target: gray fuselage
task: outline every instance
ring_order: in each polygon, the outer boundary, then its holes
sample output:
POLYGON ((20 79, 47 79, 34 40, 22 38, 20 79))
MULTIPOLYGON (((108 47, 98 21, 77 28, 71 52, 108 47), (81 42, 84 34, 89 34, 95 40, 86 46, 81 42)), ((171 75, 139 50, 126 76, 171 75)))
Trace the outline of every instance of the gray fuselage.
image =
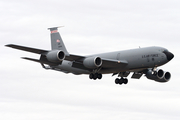
MULTIPOLYGON (((117 73, 126 71, 130 71, 134 72, 143 70, 144 69, 157 67, 162 65, 168 62, 167 55, 162 52, 167 51, 167 49, 160 47, 147 47, 145 48, 132 49, 128 50, 120 51, 105 53, 98 54, 86 56, 87 57, 96 56, 102 58, 108 59, 119 60, 119 61, 124 60, 128 62, 128 64, 127 65, 123 64, 121 66, 109 68, 105 69, 105 68, 99 70, 99 73, 106 74, 113 73, 117 73)), ((93 71, 81 69, 72 67, 72 62, 70 61, 64 60, 61 65, 56 66, 52 67, 56 70, 61 71, 66 73, 81 74, 89 74, 93 71)))

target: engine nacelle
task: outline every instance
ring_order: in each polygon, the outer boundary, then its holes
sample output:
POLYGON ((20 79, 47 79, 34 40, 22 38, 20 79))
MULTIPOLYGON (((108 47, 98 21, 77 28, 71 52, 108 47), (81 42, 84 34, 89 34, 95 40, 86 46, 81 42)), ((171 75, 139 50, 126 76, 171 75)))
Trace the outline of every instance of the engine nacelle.
POLYGON ((96 68, 100 67, 102 64, 102 59, 99 57, 87 57, 89 58, 85 58, 83 62, 83 64, 85 67, 93 69, 96 68))
POLYGON ((160 69, 158 69, 154 72, 151 70, 150 70, 146 73, 146 77, 149 79, 159 82, 168 82, 170 80, 171 76, 172 75, 168 72, 166 72, 160 69))
POLYGON ((48 52, 46 55, 47 59, 52 62, 56 62, 57 63, 63 61, 65 58, 65 53, 63 51, 59 50, 55 50, 48 52))
POLYGON ((163 79, 166 83, 167 82, 170 80, 171 76, 170 72, 165 72, 163 79))

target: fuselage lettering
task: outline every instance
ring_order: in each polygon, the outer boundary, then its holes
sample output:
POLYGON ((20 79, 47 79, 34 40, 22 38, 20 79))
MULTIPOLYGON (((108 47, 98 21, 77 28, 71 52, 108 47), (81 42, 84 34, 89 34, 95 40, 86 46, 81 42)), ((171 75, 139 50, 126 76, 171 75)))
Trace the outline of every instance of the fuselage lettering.
POLYGON ((142 58, 146 58, 153 57, 158 57, 158 54, 149 54, 147 55, 142 55, 142 58))

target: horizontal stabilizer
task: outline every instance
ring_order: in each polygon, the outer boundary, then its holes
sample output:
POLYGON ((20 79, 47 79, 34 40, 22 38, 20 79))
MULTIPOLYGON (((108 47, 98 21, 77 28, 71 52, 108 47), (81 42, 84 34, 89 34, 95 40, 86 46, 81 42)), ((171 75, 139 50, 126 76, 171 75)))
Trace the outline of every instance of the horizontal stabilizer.
POLYGON ((40 60, 31 58, 23 57, 21 58, 24 59, 32 61, 41 63, 40 60))
POLYGON ((23 46, 11 44, 5 45, 7 47, 11 47, 12 48, 21 50, 34 53, 39 54, 45 53, 49 51, 45 50, 44 50, 33 48, 23 46))
POLYGON ((30 60, 31 61, 45 64, 52 65, 57 65, 57 64, 47 61, 42 60, 44 61, 36 59, 33 58, 23 57, 22 57, 22 59, 30 60))

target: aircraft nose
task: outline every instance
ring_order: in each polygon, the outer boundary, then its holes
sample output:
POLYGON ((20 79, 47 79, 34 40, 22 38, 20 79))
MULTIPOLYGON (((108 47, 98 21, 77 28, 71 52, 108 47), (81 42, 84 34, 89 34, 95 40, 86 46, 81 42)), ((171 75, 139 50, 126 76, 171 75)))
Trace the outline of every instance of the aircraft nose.
POLYGON ((174 56, 171 52, 167 51, 164 51, 165 56, 166 55, 168 61, 169 59, 169 61, 174 58, 174 56))

